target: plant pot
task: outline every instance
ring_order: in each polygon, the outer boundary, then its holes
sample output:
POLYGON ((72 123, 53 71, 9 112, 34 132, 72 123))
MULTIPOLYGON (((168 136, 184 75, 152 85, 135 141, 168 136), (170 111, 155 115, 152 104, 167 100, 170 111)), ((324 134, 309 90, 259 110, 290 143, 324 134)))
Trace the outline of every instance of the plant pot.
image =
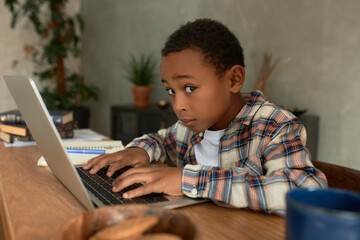
POLYGON ((150 86, 133 86, 132 89, 132 91, 134 99, 134 106, 137 108, 146 108, 150 106, 149 101, 152 89, 152 87, 150 86))

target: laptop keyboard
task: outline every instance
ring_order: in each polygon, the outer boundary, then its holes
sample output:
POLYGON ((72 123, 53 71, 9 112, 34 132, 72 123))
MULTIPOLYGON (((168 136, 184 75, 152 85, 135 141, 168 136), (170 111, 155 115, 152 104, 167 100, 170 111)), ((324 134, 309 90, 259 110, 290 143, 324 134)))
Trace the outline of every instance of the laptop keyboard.
POLYGON ((112 177, 108 177, 106 174, 109 166, 107 166, 98 171, 96 174, 90 174, 89 171, 82 169, 82 167, 76 167, 77 170, 86 188, 95 196, 102 202, 106 205, 123 204, 148 204, 157 202, 168 201, 166 197, 161 194, 153 193, 130 199, 126 199, 122 197, 122 194, 128 191, 136 188, 143 185, 139 183, 132 185, 124 189, 119 192, 112 192, 112 184, 115 179, 129 168, 122 169, 115 172, 112 177))

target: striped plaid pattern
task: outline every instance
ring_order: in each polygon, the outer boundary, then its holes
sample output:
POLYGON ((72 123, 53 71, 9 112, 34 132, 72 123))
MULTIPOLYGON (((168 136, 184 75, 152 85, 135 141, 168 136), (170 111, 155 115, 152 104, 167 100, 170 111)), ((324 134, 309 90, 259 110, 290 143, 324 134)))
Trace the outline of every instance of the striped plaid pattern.
POLYGON ((288 111, 284 110, 265 100, 260 91, 252 92, 247 103, 228 127, 220 141, 218 160, 220 167, 213 167, 198 165, 196 161, 194 145, 202 140, 203 133, 195 133, 187 128, 179 121, 169 128, 160 130, 157 134, 148 134, 134 140, 126 147, 141 147, 147 151, 152 161, 160 161, 183 168, 182 189, 184 194, 194 198, 201 197, 210 199, 220 204, 238 208, 247 207, 252 210, 272 213, 285 214, 285 195, 287 191, 294 188, 313 187, 326 187, 327 183, 325 175, 313 166, 310 160, 310 154, 306 147, 306 130, 300 121, 288 111))

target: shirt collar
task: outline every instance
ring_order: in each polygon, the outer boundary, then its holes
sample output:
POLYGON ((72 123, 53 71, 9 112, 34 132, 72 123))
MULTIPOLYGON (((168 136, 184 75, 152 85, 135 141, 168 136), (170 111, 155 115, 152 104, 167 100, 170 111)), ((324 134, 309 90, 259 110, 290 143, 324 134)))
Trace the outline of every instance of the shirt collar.
POLYGON ((239 123, 247 125, 249 125, 254 116, 259 109, 265 102, 266 101, 261 91, 257 90, 258 91, 251 92, 246 103, 240 111, 232 122, 233 123, 239 123))
MULTIPOLYGON (((228 129, 230 128, 233 123, 238 123, 246 125, 249 125, 252 119, 256 113, 259 109, 265 102, 266 101, 261 91, 257 90, 245 95, 250 95, 245 97, 246 104, 245 104, 235 118, 230 124, 227 128, 228 129)), ((204 135, 204 132, 196 133, 193 132, 193 135, 190 140, 193 145, 197 144, 199 142, 203 139, 204 135)))

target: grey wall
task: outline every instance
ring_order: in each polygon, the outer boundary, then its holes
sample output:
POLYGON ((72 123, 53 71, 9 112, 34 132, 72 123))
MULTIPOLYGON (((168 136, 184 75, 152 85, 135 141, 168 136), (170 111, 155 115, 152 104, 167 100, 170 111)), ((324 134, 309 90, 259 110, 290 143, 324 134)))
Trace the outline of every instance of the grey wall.
MULTIPOLYGON (((126 61, 131 53, 153 52, 160 61, 160 50, 169 34, 187 21, 203 17, 213 18, 219 20, 228 26, 240 40, 244 48, 246 60, 246 75, 247 82, 244 87, 244 91, 251 91, 253 83, 261 67, 261 62, 263 54, 272 49, 277 57, 291 57, 291 61, 272 78, 267 89, 272 101, 278 105, 308 110, 308 114, 320 115, 320 128, 318 160, 334 163, 360 169, 360 151, 356 151, 359 143, 360 129, 358 125, 360 113, 357 109, 360 102, 360 74, 358 70, 360 65, 360 16, 357 12, 360 8, 360 1, 354 0, 337 1, 333 0, 271 0, 150 0, 83 0, 81 3, 82 13, 86 23, 86 27, 83 37, 83 69, 86 81, 97 84, 101 90, 100 101, 88 103, 92 110, 91 127, 101 133, 110 136, 110 105, 132 103, 131 86, 123 77, 121 61, 126 61)), ((153 86, 152 102, 168 98, 159 80, 153 86)), ((9 97, 0 82, 1 112, 12 106, 9 97)), ((12 55, 7 46, 0 45, 0 50, 12 55)), ((0 24, 0 32, 10 35, 9 30, 3 30, 4 24, 0 24)), ((7 41, 4 43, 14 45, 16 41, 7 41)), ((24 36, 12 33, 14 38, 24 36)), ((4 41, 4 37, 9 35, 2 35, 0 41, 4 41)), ((0 62, 4 60, 4 53, 0 62)))
MULTIPOLYGON (((250 91, 254 80, 261 67, 262 56, 265 52, 273 50, 276 57, 291 57, 291 61, 270 80, 268 91, 274 103, 283 106, 307 109, 307 113, 320 116, 320 128, 318 160, 335 163, 360 169, 360 151, 356 150, 359 143, 360 129, 358 125, 360 114, 358 110, 360 99, 360 74, 358 70, 360 65, 360 13, 360 1, 354 0, 337 1, 333 0, 320 1, 306 0, 301 1, 293 0, 254 1, 238 0, 181 0, 101 0, 84 0, 82 4, 82 12, 87 24, 83 40, 83 67, 87 81, 95 83, 101 88, 101 100, 91 106, 93 115, 91 122, 93 128, 105 134, 110 135, 110 105, 132 103, 132 97, 130 93, 130 85, 122 76, 121 60, 126 60, 131 53, 154 52, 160 61, 159 52, 168 35, 185 22, 203 17, 218 19, 232 29, 242 43, 245 52, 247 81, 243 91, 250 91)), ((154 84, 153 102, 167 97, 159 81, 154 84)))

